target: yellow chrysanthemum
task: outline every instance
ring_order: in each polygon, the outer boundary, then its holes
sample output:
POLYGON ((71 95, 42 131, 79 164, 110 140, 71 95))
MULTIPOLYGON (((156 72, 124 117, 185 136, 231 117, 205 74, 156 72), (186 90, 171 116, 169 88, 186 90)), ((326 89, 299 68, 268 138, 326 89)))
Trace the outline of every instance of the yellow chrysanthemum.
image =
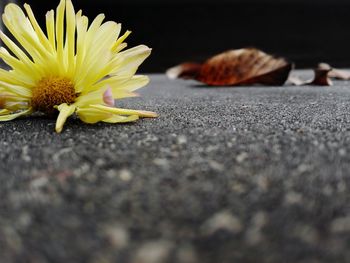
POLYGON ((114 99, 136 96, 133 91, 146 85, 150 80, 145 76, 134 76, 139 66, 151 54, 151 49, 146 46, 142 45, 123 51, 127 46, 124 41, 130 33, 129 31, 120 37, 121 25, 111 21, 103 23, 104 15, 100 14, 89 26, 87 17, 82 15, 81 11, 75 13, 71 0, 61 0, 56 11, 56 17, 52 9, 46 15, 46 35, 39 26, 29 5, 24 4, 25 14, 19 6, 12 4, 6 5, 3 17, 3 23, 17 41, 17 44, 0 31, 0 38, 8 49, 0 47, 0 56, 6 64, 10 66, 11 70, 0 69, 0 121, 6 121, 38 111, 51 115, 58 109, 59 113, 56 124, 56 131, 61 132, 66 119, 75 112, 83 122, 90 123, 102 122, 116 123, 136 121, 139 117, 157 117, 153 112, 114 108, 114 99))

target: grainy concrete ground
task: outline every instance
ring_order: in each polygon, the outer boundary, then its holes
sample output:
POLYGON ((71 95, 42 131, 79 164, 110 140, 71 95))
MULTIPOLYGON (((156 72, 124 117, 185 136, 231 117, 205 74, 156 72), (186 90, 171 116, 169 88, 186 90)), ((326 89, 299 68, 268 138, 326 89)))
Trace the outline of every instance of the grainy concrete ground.
POLYGON ((37 116, 0 124, 0 263, 101 263, 112 262, 135 263, 196 263, 269 262, 273 263, 318 262, 350 262, 350 163, 350 82, 339 82, 333 87, 291 87, 205 88, 193 82, 170 81, 161 75, 153 75, 151 85, 142 91, 143 97, 118 102, 120 106, 158 111, 160 117, 156 119, 145 119, 134 124, 118 125, 101 124, 93 126, 83 124, 78 120, 70 120, 61 135, 54 134, 54 121, 37 116))

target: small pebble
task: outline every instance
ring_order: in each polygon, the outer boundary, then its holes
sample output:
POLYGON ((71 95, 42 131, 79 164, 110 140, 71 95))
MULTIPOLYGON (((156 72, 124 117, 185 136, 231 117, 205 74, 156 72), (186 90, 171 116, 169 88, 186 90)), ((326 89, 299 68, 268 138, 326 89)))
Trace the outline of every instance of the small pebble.
POLYGON ((246 152, 242 152, 244 153, 240 153, 236 158, 236 161, 239 163, 245 162, 244 161, 248 158, 248 154, 246 152))
POLYGON ((37 178, 31 181, 30 186, 33 188, 40 188, 46 185, 49 181, 47 177, 42 176, 42 177, 37 178))
POLYGON ((157 158, 153 160, 153 163, 158 166, 165 167, 169 165, 169 163, 167 159, 157 158))
POLYGON ((136 255, 132 261, 132 263, 162 263, 166 262, 167 259, 173 246, 171 242, 165 241, 159 240, 161 241, 148 242, 144 244, 136 251, 136 255))
POLYGON ((208 162, 210 167, 214 170, 221 172, 224 171, 225 168, 224 165, 213 160, 209 160, 208 162))
POLYGON ((287 192, 285 196, 285 203, 289 205, 300 204, 302 202, 303 198, 302 194, 295 192, 290 191, 292 192, 287 192))
POLYGON ((177 137, 177 144, 182 145, 187 144, 187 137, 183 135, 181 135, 177 137))
POLYGON ((242 231, 243 227, 243 226, 239 218, 231 214, 231 213, 227 211, 223 211, 214 215, 210 218, 203 224, 201 228, 203 233, 206 235, 211 235, 220 230, 223 230, 236 234, 242 231))
POLYGON ((126 247, 128 245, 129 241, 129 236, 128 232, 124 227, 117 225, 111 225, 106 227, 105 226, 104 231, 106 236, 110 244, 114 247, 118 249, 122 249, 126 247))
POLYGON ((119 176, 121 180, 127 182, 131 180, 132 178, 132 174, 130 170, 124 169, 120 171, 119 176))

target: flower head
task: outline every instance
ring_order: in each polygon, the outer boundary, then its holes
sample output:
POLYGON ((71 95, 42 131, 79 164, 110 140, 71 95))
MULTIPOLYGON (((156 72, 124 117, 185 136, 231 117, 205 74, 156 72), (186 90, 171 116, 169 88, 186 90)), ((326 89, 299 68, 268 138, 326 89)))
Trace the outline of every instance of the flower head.
POLYGON ((148 77, 135 75, 139 65, 151 54, 151 49, 146 46, 142 45, 126 50, 127 44, 123 42, 131 32, 128 31, 120 37, 121 25, 110 21, 103 23, 104 15, 100 14, 89 25, 87 17, 83 15, 81 11, 75 13, 71 0, 61 0, 57 8, 56 13, 52 10, 46 14, 46 34, 39 26, 29 5, 24 4, 25 14, 20 7, 15 4, 8 4, 5 8, 2 21, 17 42, 15 42, 0 31, 0 38, 8 48, 0 47, 0 58, 11 68, 10 70, 0 69, 0 121, 6 121, 38 111, 50 115, 58 112, 56 131, 61 132, 66 119, 75 112, 81 120, 87 123, 105 122, 112 123, 130 122, 136 120, 140 117, 157 117, 153 112, 115 108, 113 100, 122 98, 136 96, 135 90, 144 86, 149 82, 148 77))

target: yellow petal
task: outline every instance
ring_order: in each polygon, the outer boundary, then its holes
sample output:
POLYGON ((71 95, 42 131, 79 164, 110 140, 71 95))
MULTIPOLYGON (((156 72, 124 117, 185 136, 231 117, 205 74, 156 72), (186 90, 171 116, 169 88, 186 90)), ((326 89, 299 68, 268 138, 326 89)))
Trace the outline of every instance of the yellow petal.
POLYGON ((123 43, 119 45, 116 49, 112 50, 113 52, 117 53, 121 51, 127 47, 129 45, 127 43, 123 43))
POLYGON ((119 47, 132 32, 130 31, 126 31, 123 36, 120 37, 113 46, 112 49, 112 51, 117 53, 118 51, 119 49, 120 51, 119 47))
POLYGON ((76 29, 75 12, 71 0, 66 0, 66 44, 64 52, 65 52, 65 60, 67 64, 68 69, 67 70, 67 74, 69 78, 72 78, 74 73, 75 67, 75 27, 76 29))
POLYGON ((6 109, 2 109, 1 111, 0 109, 0 117, 2 115, 6 115, 10 113, 10 111, 6 109))
POLYGON ((5 7, 5 11, 3 15, 3 22, 4 24, 15 38, 29 54, 36 63, 41 63, 45 62, 48 57, 52 56, 52 53, 46 49, 40 41, 38 36, 31 24, 29 20, 25 15, 21 8, 15 4, 9 4, 5 7))
POLYGON ((139 97, 140 95, 138 93, 126 91, 125 90, 121 90, 119 91, 113 91, 113 95, 114 99, 122 99, 126 98, 139 97))
POLYGON ((54 11, 52 10, 48 12, 47 11, 46 18, 46 26, 48 38, 51 45, 54 50, 56 50, 56 43, 55 28, 55 24, 54 11))
POLYGON ((18 72, 14 71, 8 71, 0 68, 0 80, 1 80, 8 83, 13 84, 20 86, 22 86, 28 88, 33 87, 35 84, 34 80, 28 76, 18 74, 18 72))
POLYGON ((51 45, 38 23, 34 15, 30 6, 31 5, 25 4, 24 3, 24 7, 27 13, 31 23, 41 43, 44 47, 52 52, 53 50, 51 45))
POLYGON ((27 115, 31 113, 32 113, 32 108, 29 108, 29 109, 22 111, 18 113, 8 114, 10 115, 4 115, 0 116, 0 121, 9 121, 17 118, 21 116, 27 115))
POLYGON ((133 122, 139 119, 139 116, 137 115, 132 115, 127 117, 123 116, 115 115, 113 117, 103 120, 103 122, 110 123, 124 123, 133 122))
POLYGON ((0 56, 7 65, 16 70, 21 74, 22 74, 28 77, 34 78, 34 79, 39 77, 40 73, 37 71, 33 70, 34 68, 26 66, 23 62, 12 56, 4 47, 0 47, 0 56))
POLYGON ((32 97, 32 91, 30 89, 20 86, 11 84, 6 82, 0 81, 0 87, 1 87, 6 90, 12 93, 14 93, 22 97, 24 97, 28 98, 32 97))
POLYGON ((76 112, 81 120, 86 123, 93 124, 104 120, 109 119, 113 117, 113 114, 97 109, 89 108, 78 108, 76 112))
POLYGON ((139 46, 126 50, 116 54, 115 55, 111 63, 110 75, 127 76, 131 76, 135 74, 138 68, 142 63, 151 53, 152 49, 151 49, 144 45, 139 45, 139 46))
POLYGON ((56 122, 56 132, 59 133, 61 132, 66 121, 68 117, 72 115, 75 111, 76 110, 76 106, 74 105, 68 105, 65 103, 60 105, 59 105, 57 109, 59 110, 59 115, 56 122))
POLYGON ((111 107, 100 105, 90 105, 91 108, 97 109, 114 114, 121 115, 137 115, 140 117, 145 117, 154 118, 158 116, 156 113, 148 111, 137 110, 125 109, 111 107))
MULTIPOLYGON (((83 73, 86 68, 85 62, 86 64, 85 58, 88 52, 91 48, 92 39, 102 23, 105 17, 103 14, 98 15, 93 21, 88 30, 88 18, 81 15, 79 11, 76 17, 77 37, 77 48, 76 52, 77 56, 76 61, 76 68, 75 73, 76 77, 83 73)), ((75 78, 75 83, 76 83, 79 78, 75 78)), ((77 90, 77 92, 81 92, 81 90, 77 90)))
POLYGON ((82 15, 82 11, 80 10, 76 15, 76 29, 77 33, 76 46, 76 55, 75 70, 75 74, 79 74, 80 70, 82 70, 83 61, 85 57, 86 51, 85 41, 87 33, 88 25, 88 19, 87 17, 82 15))
POLYGON ((57 59, 59 63, 62 67, 60 70, 62 75, 63 72, 64 73, 66 66, 64 63, 63 53, 64 49, 64 18, 65 4, 65 0, 61 0, 57 8, 56 13, 56 34, 57 54, 57 59))
POLYGON ((75 103, 77 106, 78 107, 85 107, 91 104, 103 104, 103 93, 105 92, 106 88, 105 89, 101 89, 91 92, 87 94, 81 95, 76 99, 75 103))
POLYGON ((9 38, 1 31, 0 32, 0 37, 1 39, 4 43, 15 55, 26 67, 33 68, 35 69, 35 65, 21 49, 9 38))
POLYGON ((105 86, 111 86, 114 98, 119 98, 121 93, 124 91, 128 92, 132 92, 142 87, 146 86, 149 82, 149 78, 147 76, 137 75, 139 76, 134 76, 130 78, 128 77, 112 76, 114 77, 107 78, 101 81, 94 85, 92 89, 94 90, 99 89, 105 86))
POLYGON ((83 63, 82 68, 79 69, 81 73, 77 73, 75 79, 78 87, 84 88, 80 91, 78 88, 78 92, 87 92, 92 90, 88 90, 92 85, 110 73, 106 67, 109 63, 112 57, 111 47, 117 38, 121 29, 121 25, 114 22, 106 22, 95 32, 95 36, 91 38, 91 42, 85 42, 84 45, 86 45, 88 49, 85 55, 83 63))

